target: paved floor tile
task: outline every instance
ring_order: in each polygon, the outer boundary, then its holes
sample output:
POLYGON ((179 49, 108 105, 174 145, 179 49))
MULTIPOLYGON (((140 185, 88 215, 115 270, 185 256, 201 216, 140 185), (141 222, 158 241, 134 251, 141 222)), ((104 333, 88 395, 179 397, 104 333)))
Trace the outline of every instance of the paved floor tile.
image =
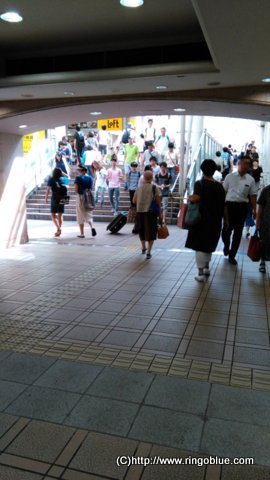
POLYGON ((244 302, 246 303, 240 304, 239 303, 238 312, 240 314, 246 314, 259 316, 266 317, 266 307, 262 305, 256 305, 248 303, 244 302))
POLYGON ((117 327, 123 327, 136 329, 140 329, 144 330, 150 322, 152 320, 149 318, 141 318, 137 316, 127 315, 126 315, 117 323, 117 327))
POLYGON ((89 313, 81 319, 80 324, 92 324, 98 326, 104 326, 109 325, 116 315, 115 313, 111 313, 111 314, 108 313, 92 312, 90 313, 89 313))
POLYGON ((146 304, 153 305, 161 305, 164 301, 166 298, 166 296, 162 295, 154 295, 145 294, 140 297, 137 303, 139 304, 143 304, 148 305, 146 304))
POLYGON ((61 320, 63 322, 70 322, 78 317, 81 313, 81 312, 77 310, 73 310, 66 308, 60 308, 62 309, 57 309, 57 310, 50 314, 50 318, 57 320, 61 320))
POLYGON ((14 353, 3 360, 0 365, 0 378, 7 380, 12 379, 12 381, 21 383, 30 384, 34 381, 51 365, 55 362, 55 359, 44 357, 40 357, 28 354, 26 355, 18 353, 14 353))
POLYGON ((148 316, 151 317, 155 315, 159 308, 159 305, 138 304, 134 306, 127 312, 131 315, 136 315, 139 317, 140 315, 144 316, 148 316))
POLYGON ((0 416, 0 437, 5 434, 8 429, 16 422, 17 418, 17 417, 14 416, 1 413, 0 416))
POLYGON ((4 411, 6 407, 24 391, 27 386, 22 384, 5 381, 0 380, 0 411, 4 411))
POLYGON ((134 346, 140 335, 140 333, 119 331, 114 330, 107 335, 101 344, 108 345, 123 346, 130 347, 134 346))
POLYGON ((176 319, 177 320, 186 321, 190 320, 191 317, 193 312, 189 309, 184 309, 171 307, 167 307, 162 316, 162 318, 176 319))
POLYGON ((83 326, 85 325, 80 325, 71 329, 65 336, 65 338, 71 338, 69 339, 79 340, 92 341, 103 331, 99 328, 83 326))
POLYGON ((236 331, 236 335, 235 342, 238 343, 243 343, 255 345, 262 345, 270 347, 269 346, 269 332, 267 331, 261 332, 263 331, 257 331, 253 329, 237 329, 236 331))
POLYGON ((4 480, 43 480, 43 475, 32 473, 26 471, 22 471, 17 469, 6 466, 0 465, 0 478, 4 480))
POLYGON ((187 351, 187 355, 189 355, 197 357, 202 357, 220 360, 222 360, 223 352, 224 348, 224 344, 212 342, 195 340, 191 340, 187 351))
POLYGON ((88 365, 59 360, 57 360, 35 383, 35 385, 54 388, 71 392, 84 393, 102 369, 101 367, 93 365, 88 365))
POLYGON ((269 448, 270 436, 270 428, 233 421, 210 418, 206 423, 204 429, 201 446, 201 450, 205 453, 212 455, 217 455, 221 457, 228 457, 232 458, 241 457, 253 457, 255 463, 261 465, 270 466, 269 448))
POLYGON ((96 397, 84 396, 79 402, 66 419, 64 423, 67 425, 94 430, 104 433, 126 436, 137 413, 138 409, 138 405, 115 400, 96 397))
POLYGON ((234 354, 233 358, 234 362, 237 362, 250 365, 265 366, 269 368, 270 368, 270 350, 264 350, 253 348, 244 347, 240 347, 236 346, 234 349, 234 354))
POLYGON ((249 423, 255 425, 270 426, 270 411, 269 392, 260 392, 253 390, 248 390, 241 388, 234 388, 221 385, 213 385, 211 391, 207 413, 208 417, 212 417, 249 423))
POLYGON ((116 462, 117 456, 130 456, 134 455, 138 442, 132 440, 95 433, 89 433, 70 464, 70 468, 110 477, 117 479, 122 479, 127 471, 127 466, 117 466, 116 462))
POLYGON ((20 416, 24 416, 36 419, 46 420, 61 423, 80 398, 80 395, 42 387, 30 386, 12 404, 7 408, 6 412, 20 416))
POLYGON ((213 327, 208 325, 197 325, 193 333, 193 337, 198 337, 207 339, 220 340, 224 341, 227 333, 227 328, 220 327, 214 326, 213 327))
POLYGON ((153 375, 139 372, 136 372, 124 369, 106 368, 103 371, 88 389, 86 394, 103 396, 115 399, 137 402, 142 402, 146 393, 152 382, 154 377, 153 375))
POLYGON ((222 467, 222 473, 221 480, 270 480, 270 469, 266 468, 249 465, 237 466, 226 465, 222 467))
POLYGON ((59 455, 67 443, 73 435, 75 431, 73 428, 57 425, 51 423, 35 421, 32 421, 19 435, 6 450, 9 453, 49 463, 53 463, 59 455))
POLYGON ((238 313, 237 320, 237 326, 242 327, 249 328, 255 328, 268 330, 267 318, 266 317, 262 317, 250 315, 239 315, 238 313))
POLYGON ((211 312, 211 314, 205 311, 204 311, 199 314, 197 325, 202 324, 218 325, 222 326, 227 327, 228 319, 228 314, 221 313, 215 312, 211 312))
POLYGON ((161 408, 146 406, 142 406, 129 434, 129 438, 137 439, 146 442, 150 442, 158 444, 162 444, 170 447, 183 448, 189 450, 198 450, 203 426, 203 421, 199 416, 183 413, 161 408))
POLYGON ((153 350, 163 352, 167 352, 174 353, 176 352, 179 345, 180 339, 181 338, 166 337, 159 334, 151 334, 143 345, 143 349, 149 350, 153 350))
POLYGON ((145 399, 145 404, 166 408, 189 413, 204 415, 206 410, 210 388, 210 384, 203 382, 189 380, 170 377, 156 376, 145 399))
POLYGON ((174 321, 172 320, 167 319, 165 320, 159 320, 157 324, 153 331, 155 332, 162 333, 169 333, 176 334, 182 336, 185 331, 187 327, 187 322, 174 321))

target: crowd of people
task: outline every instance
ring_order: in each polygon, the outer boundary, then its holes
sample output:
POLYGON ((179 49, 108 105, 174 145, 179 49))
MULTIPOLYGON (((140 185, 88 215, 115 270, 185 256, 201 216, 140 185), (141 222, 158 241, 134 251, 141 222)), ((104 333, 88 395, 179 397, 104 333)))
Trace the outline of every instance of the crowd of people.
MULTIPOLYGON (((109 138, 105 124, 97 136, 91 131, 86 138, 77 126, 74 138, 74 147, 76 154, 77 173, 74 184, 77 200, 76 204, 77 216, 80 231, 78 237, 84 239, 84 223, 89 223, 93 237, 97 234, 94 227, 92 211, 85 211, 81 201, 85 189, 95 190, 95 202, 104 205, 104 194, 107 189, 110 204, 114 215, 118 215, 120 186, 123 180, 125 189, 129 191, 130 207, 137 210, 136 229, 139 234, 142 246, 142 253, 146 253, 146 259, 151 258, 151 249, 156 238, 158 221, 165 224, 170 190, 179 171, 179 156, 176 151, 174 141, 166 134, 166 128, 162 128, 158 136, 153 124, 153 119, 149 119, 144 134, 140 134, 140 143, 136 144, 135 131, 130 123, 122 133, 120 146, 124 151, 124 162, 123 169, 118 166, 118 152, 117 147, 111 155, 109 168, 105 161, 109 138), (153 212, 150 207, 153 199, 158 206, 157 211, 153 212)), ((263 172, 255 144, 251 142, 243 153, 239 154, 229 145, 216 153, 215 159, 206 159, 201 165, 202 179, 196 182, 193 194, 188 198, 191 203, 199 203, 201 219, 197 224, 190 227, 186 242, 186 247, 195 250, 198 273, 195 278, 202 283, 210 273, 211 254, 215 251, 221 234, 224 245, 223 252, 232 266, 237 264, 236 256, 241 241, 244 224, 246 228, 246 238, 250 237, 250 228, 254 226, 259 230, 263 244, 262 256, 259 268, 261 272, 265 272, 265 261, 269 259, 270 236, 268 215, 270 207, 270 187, 262 188, 263 172)), ((65 205, 57 205, 56 196, 58 183, 65 183, 69 174, 69 166, 74 163, 72 149, 67 139, 61 138, 55 158, 55 168, 52 176, 49 180, 46 195, 46 202, 51 188, 52 193, 51 206, 52 219, 57 229, 54 236, 61 236, 62 217, 65 205)))

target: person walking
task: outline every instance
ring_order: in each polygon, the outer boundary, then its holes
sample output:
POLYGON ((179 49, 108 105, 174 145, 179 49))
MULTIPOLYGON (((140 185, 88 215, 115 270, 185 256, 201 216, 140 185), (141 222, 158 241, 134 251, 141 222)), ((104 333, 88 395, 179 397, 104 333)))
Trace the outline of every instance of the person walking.
POLYGON ((121 169, 117 166, 117 158, 115 154, 113 154, 111 158, 111 167, 107 170, 107 174, 106 178, 108 181, 108 186, 109 200, 113 210, 114 214, 117 215, 118 211, 120 191, 120 185, 122 177, 122 173, 121 169))
POLYGON ((79 175, 75 177, 74 184, 75 191, 77 195, 76 198, 76 206, 77 220, 79 225, 80 233, 77 237, 80 238, 85 238, 84 231, 84 222, 88 223, 91 229, 92 237, 96 236, 96 231, 94 227, 93 220, 93 214, 91 210, 85 210, 83 203, 83 197, 84 191, 88 189, 91 190, 93 185, 93 178, 87 174, 87 168, 81 165, 79 165, 77 169, 79 175))
POLYGON ((63 177, 67 175, 59 168, 54 168, 52 175, 48 178, 47 189, 45 195, 45 202, 48 203, 48 197, 51 190, 51 218, 53 222, 57 229, 54 235, 55 237, 59 237, 62 233, 61 228, 62 228, 64 208, 64 204, 61 203, 61 199, 60 194, 62 188, 63 196, 64 196, 67 190, 62 181, 63 177))
POLYGON ((259 268, 260 273, 266 273, 266 264, 265 262, 270 260, 270 184, 269 186, 264 187, 258 199, 257 203, 259 207, 258 208, 256 223, 256 227, 259 232, 260 238, 262 242, 262 254, 260 263, 259 268))
POLYGON ((256 204, 257 192, 255 182, 251 175, 247 173, 250 168, 250 158, 246 156, 241 156, 238 162, 238 170, 227 175, 223 183, 223 187, 226 193, 226 198, 225 209, 228 222, 223 228, 222 233, 222 238, 224 245, 224 256, 229 256, 228 259, 229 263, 233 265, 237 265, 237 260, 235 259, 240 243, 245 220, 247 215, 249 202, 250 201, 253 211, 253 218, 256 219, 256 204))
POLYGON ((104 204, 104 194, 107 189, 107 183, 106 181, 107 171, 103 164, 102 163, 98 163, 96 175, 95 190, 95 202, 97 205, 98 201, 98 196, 100 192, 101 196, 100 203, 102 207, 104 204))
POLYGON ((157 206, 160 207, 160 190, 156 185, 152 185, 153 175, 151 171, 145 171, 143 175, 144 183, 137 189, 133 198, 133 203, 135 203, 137 208, 136 229, 138 231, 141 243, 142 250, 142 254, 146 254, 146 259, 151 259, 151 251, 157 235, 157 219, 158 213, 153 209, 151 209, 152 200, 154 200, 157 206))
POLYGON ((194 203, 199 203, 199 208, 201 216, 201 220, 195 225, 189 227, 189 229, 185 247, 196 251, 195 257, 198 270, 198 274, 195 276, 195 280, 203 283, 210 274, 210 270, 209 266, 212 254, 216 249, 220 236, 222 225, 222 219, 224 214, 225 198, 225 192, 221 184, 213 179, 213 175, 217 167, 215 162, 211 159, 207 159, 202 162, 201 167, 203 174, 202 180, 195 182, 194 191, 193 195, 189 195, 189 200, 194 203))

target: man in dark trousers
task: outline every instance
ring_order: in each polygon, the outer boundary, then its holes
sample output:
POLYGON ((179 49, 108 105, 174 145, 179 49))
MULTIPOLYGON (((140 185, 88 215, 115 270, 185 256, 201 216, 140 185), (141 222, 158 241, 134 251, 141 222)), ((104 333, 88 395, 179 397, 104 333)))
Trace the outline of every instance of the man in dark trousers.
POLYGON ((246 156, 242 156, 239 160, 238 165, 238 170, 227 175, 223 183, 223 186, 226 193, 225 214, 224 226, 222 232, 222 238, 224 245, 224 255, 229 256, 228 260, 230 264, 237 265, 236 256, 241 240, 245 219, 247 215, 249 201, 250 201, 253 209, 253 218, 256 219, 256 188, 254 179, 247 173, 250 168, 250 158, 246 156), (231 235, 233 231, 232 242, 231 241, 231 235))

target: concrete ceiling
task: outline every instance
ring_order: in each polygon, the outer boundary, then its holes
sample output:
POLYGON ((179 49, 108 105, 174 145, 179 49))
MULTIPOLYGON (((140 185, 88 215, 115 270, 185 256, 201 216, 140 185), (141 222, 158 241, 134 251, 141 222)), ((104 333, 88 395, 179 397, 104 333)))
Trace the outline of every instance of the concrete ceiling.
POLYGON ((135 9, 125 8, 120 5, 118 0, 56 0, 48 2, 40 0, 1 0, 0 11, 17 10, 23 17, 23 22, 11 25, 0 20, 0 131, 23 134, 18 125, 24 124, 28 125, 23 133, 70 123, 93 120, 92 111, 102 111, 101 118, 125 116, 175 114, 174 108, 181 107, 186 109, 186 114, 211 115, 249 118, 270 121, 270 87, 260 80, 270 75, 269 53, 267 48, 270 38, 270 7, 266 0, 174 0, 146 0, 143 6, 135 9), (158 85, 166 85, 166 90, 156 90, 158 85))

